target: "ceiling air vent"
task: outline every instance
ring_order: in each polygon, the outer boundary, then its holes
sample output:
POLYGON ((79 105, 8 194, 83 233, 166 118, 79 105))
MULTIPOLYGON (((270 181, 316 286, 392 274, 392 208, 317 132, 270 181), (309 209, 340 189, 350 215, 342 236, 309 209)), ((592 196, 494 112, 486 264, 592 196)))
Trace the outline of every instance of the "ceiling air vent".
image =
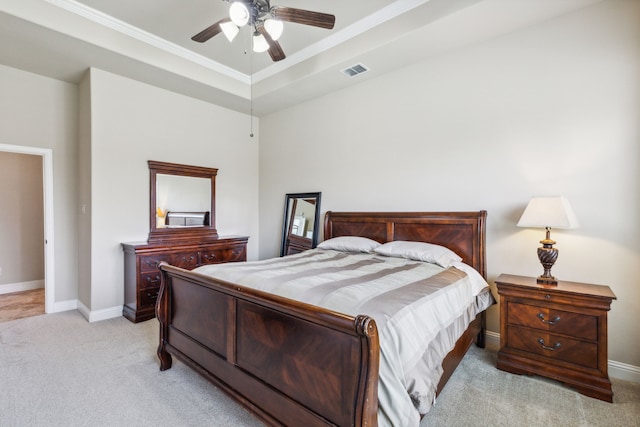
POLYGON ((370 70, 364 65, 362 64, 356 64, 352 66, 342 70, 341 72, 348 77, 354 77, 362 74, 370 70))

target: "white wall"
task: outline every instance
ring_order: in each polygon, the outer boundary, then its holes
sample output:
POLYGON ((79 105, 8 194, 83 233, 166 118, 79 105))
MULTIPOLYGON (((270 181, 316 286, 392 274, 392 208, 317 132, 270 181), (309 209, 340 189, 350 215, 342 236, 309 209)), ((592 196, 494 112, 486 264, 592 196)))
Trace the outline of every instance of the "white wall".
POLYGON ((90 301, 80 301, 94 313, 119 307, 123 305, 123 254, 120 243, 146 241, 149 229, 149 174, 147 161, 152 160, 219 168, 216 180, 216 224, 219 235, 249 235, 248 259, 258 259, 258 138, 249 138, 249 116, 242 114, 97 69, 90 69, 88 88, 90 92, 90 126, 90 179, 90 200, 81 200, 81 204, 86 204, 91 226, 91 267, 80 266, 90 270, 91 284, 82 283, 81 287, 90 286, 90 301))
MULTIPOLYGON (((581 224, 581 229, 552 232, 561 254, 552 272, 561 279, 610 285, 617 296, 609 316, 609 359, 640 367, 639 333, 640 313, 640 183, 640 1, 607 1, 569 15, 482 44, 431 59, 304 104, 261 118, 260 187, 260 258, 277 255, 284 194, 290 192, 322 191, 322 211, 333 210, 387 211, 488 210, 487 243, 489 281, 494 280, 501 272, 534 276, 542 273, 535 252, 544 231, 516 228, 519 217, 531 196, 564 195, 571 202, 581 224)), ((498 309, 494 306, 489 313, 489 330, 499 332, 498 309)))
POLYGON ((64 305, 69 301, 75 302, 77 295, 77 235, 76 231, 77 181, 77 86, 8 67, 0 65, 0 144, 52 149, 53 155, 53 175, 55 255, 55 305, 64 305))

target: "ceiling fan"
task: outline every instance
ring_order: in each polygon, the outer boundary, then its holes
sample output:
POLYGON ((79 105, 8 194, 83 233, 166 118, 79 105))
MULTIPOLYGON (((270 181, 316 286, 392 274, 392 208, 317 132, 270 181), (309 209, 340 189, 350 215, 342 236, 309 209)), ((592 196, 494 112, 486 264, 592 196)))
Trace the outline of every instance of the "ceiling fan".
POLYGON ((271 6, 269 0, 222 0, 230 2, 229 16, 218 21, 192 37, 193 41, 204 43, 222 31, 230 42, 239 32, 239 28, 248 25, 253 27, 253 51, 258 52, 268 51, 273 61, 280 61, 286 57, 278 41, 283 29, 283 21, 329 29, 333 29, 335 22, 335 15, 287 7, 271 6))

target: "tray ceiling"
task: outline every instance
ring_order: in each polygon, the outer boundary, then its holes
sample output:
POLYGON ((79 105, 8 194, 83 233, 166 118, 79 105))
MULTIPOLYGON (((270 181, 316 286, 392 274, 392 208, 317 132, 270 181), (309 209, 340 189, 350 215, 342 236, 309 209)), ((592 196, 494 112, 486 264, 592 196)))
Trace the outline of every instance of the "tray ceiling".
POLYGON ((599 0, 395 0, 271 0, 271 4, 334 14, 336 19, 335 29, 329 30, 285 22, 283 35, 279 42, 288 57, 274 64, 267 53, 251 53, 250 33, 247 27, 231 43, 221 34, 202 44, 191 41, 192 36, 228 14, 229 3, 221 0, 0 0, 0 37, 12 43, 0 43, 0 63, 76 84, 89 67, 95 67, 244 112, 249 112, 252 103, 254 115, 263 115, 359 82, 443 52, 486 40, 586 6, 599 0), (359 77, 349 79, 341 71, 361 62, 371 71, 359 77))

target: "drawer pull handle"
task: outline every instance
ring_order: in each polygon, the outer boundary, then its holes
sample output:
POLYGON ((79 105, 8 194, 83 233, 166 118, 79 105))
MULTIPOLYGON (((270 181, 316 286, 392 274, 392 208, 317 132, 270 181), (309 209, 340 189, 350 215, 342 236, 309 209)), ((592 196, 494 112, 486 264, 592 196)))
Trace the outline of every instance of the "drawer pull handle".
POLYGON ((158 297, 158 293, 155 293, 147 292, 147 297, 151 299, 156 299, 158 297))
POLYGON ((146 262, 148 266, 154 268, 158 268, 159 261, 155 260, 147 260, 146 262))
POLYGON ((538 338, 538 343, 540 343, 543 349, 554 351, 562 346, 560 342, 556 342, 553 346, 554 347, 547 346, 542 338, 538 338))
POLYGON ((562 319, 558 316, 555 316, 554 318, 550 320, 546 320, 544 314, 542 313, 538 313, 537 316, 543 323, 551 325, 554 325, 560 321, 562 319))
POLYGON ((160 278, 157 274, 154 278, 148 277, 146 277, 146 280, 150 283, 155 283, 160 281, 160 278))

